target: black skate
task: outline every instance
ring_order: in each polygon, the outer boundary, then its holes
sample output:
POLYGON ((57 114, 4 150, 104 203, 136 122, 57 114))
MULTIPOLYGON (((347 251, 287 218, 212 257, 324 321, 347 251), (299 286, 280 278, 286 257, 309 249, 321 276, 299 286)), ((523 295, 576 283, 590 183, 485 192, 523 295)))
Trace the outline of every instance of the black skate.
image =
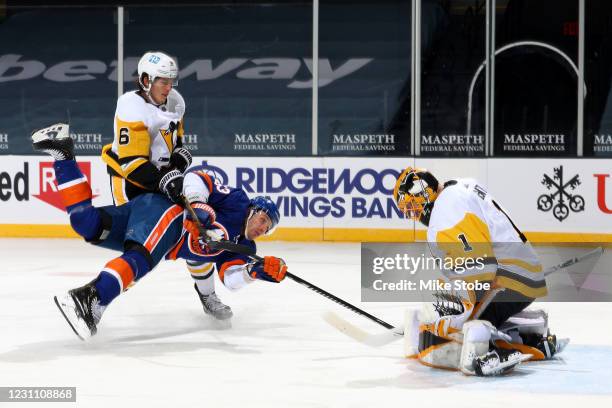
POLYGON ((502 375, 514 369, 518 364, 531 358, 531 354, 524 354, 516 350, 509 350, 496 348, 482 356, 475 358, 473 362, 473 368, 476 375, 481 376, 493 376, 502 375))
POLYGON ((222 303, 221 301, 214 292, 209 295, 202 295, 199 291, 196 284, 194 284, 194 287, 202 304, 205 313, 213 317, 218 320, 226 320, 230 319, 234 315, 230 307, 222 303))
POLYGON ((61 297, 55 296, 54 299, 57 306, 64 317, 77 336, 83 341, 93 336, 97 333, 97 327, 106 306, 100 306, 97 290, 94 284, 95 280, 86 285, 75 289, 70 290, 67 294, 61 297))
POLYGON ((541 351, 544 355, 544 360, 550 360, 557 354, 563 351, 569 343, 569 338, 558 339, 556 335, 551 335, 549 329, 546 336, 538 333, 521 333, 520 335, 524 344, 537 349, 541 351))
POLYGON ((44 152, 52 156, 56 161, 63 160, 70 160, 74 159, 74 143, 72 139, 69 135, 69 125, 61 123, 59 123, 46 128, 38 130, 32 133, 32 144, 34 150, 44 152))

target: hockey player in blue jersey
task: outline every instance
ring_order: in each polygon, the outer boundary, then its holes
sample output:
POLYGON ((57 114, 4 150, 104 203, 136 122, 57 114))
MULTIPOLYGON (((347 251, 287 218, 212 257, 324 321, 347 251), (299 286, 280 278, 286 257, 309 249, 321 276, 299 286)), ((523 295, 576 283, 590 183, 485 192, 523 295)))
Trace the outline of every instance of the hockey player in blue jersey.
MULTIPOLYGON (((246 256, 224 251, 212 251, 206 242, 226 240, 255 248, 254 240, 272 231, 278 224, 280 217, 277 207, 269 198, 259 196, 249 200, 244 191, 226 186, 197 167, 192 168, 185 177, 174 177, 160 181, 160 190, 168 196, 152 193, 142 194, 122 206, 93 207, 90 185, 79 169, 74 157, 72 140, 68 133, 68 125, 58 124, 32 133, 33 149, 49 153, 55 160, 54 166, 59 191, 66 207, 73 229, 89 243, 122 252, 120 256, 109 261, 93 281, 62 296, 55 296, 56 304, 75 333, 83 340, 96 334, 98 324, 105 309, 115 298, 154 268, 161 260, 181 258, 198 265, 217 269, 221 280, 230 290, 237 290, 258 279, 277 283, 284 279, 287 267, 282 259, 267 255, 262 262, 253 262, 246 256), (185 195, 205 232, 204 237, 187 211, 174 203, 180 194, 185 195)), ((206 300, 196 286, 196 290, 204 304, 206 300)))

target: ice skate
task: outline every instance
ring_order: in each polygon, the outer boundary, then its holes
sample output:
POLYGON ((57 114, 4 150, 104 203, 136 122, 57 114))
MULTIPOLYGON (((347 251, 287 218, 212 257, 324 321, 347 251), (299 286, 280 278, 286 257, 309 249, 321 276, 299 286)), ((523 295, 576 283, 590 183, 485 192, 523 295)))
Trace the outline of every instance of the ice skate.
POLYGON ((32 133, 32 144, 34 150, 44 152, 52 156, 56 161, 63 160, 70 160, 74 159, 74 143, 72 139, 69 135, 69 125, 61 123, 59 123, 46 128, 38 130, 32 133))
POLYGON ((481 376, 493 376, 505 374, 512 370, 519 364, 531 358, 531 354, 524 354, 516 350, 508 350, 496 348, 482 356, 475 358, 473 362, 473 368, 476 375, 481 376))
POLYGON ((100 305, 97 291, 93 282, 82 287, 70 290, 65 296, 54 296, 55 303, 66 320, 75 333, 81 340, 85 340, 93 336, 97 333, 97 325, 100 320, 105 307, 100 305))
POLYGON ((563 351, 569 343, 570 339, 568 338, 557 339, 557 335, 551 335, 549 331, 546 336, 542 336, 542 337, 535 347, 544 353, 546 360, 552 359, 555 355, 563 351))
POLYGON ((222 303, 220 299, 217 296, 215 292, 213 292, 209 295, 202 295, 199 291, 196 284, 194 287, 199 297, 203 307, 205 313, 212 316, 217 320, 224 321, 230 319, 233 315, 232 311, 230 307, 222 303))

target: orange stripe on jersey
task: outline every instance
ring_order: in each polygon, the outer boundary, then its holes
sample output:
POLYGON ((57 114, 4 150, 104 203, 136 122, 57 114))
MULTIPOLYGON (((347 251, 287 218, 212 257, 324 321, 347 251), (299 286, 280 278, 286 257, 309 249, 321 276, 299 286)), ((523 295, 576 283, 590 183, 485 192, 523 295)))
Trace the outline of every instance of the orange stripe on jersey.
POLYGON ((232 266, 245 264, 246 263, 244 260, 240 259, 237 259, 223 263, 218 273, 219 278, 223 283, 224 279, 224 274, 225 270, 232 266))
POLYGON ((178 216, 182 215, 183 211, 182 207, 178 205, 173 205, 164 213, 145 241, 144 245, 150 253, 152 253, 162 236, 163 236, 170 225, 178 216))
POLYGON ((172 248, 166 256, 166 259, 171 260, 176 260, 177 258, 178 253, 186 238, 186 234, 181 237, 181 238, 177 244, 172 248))
POLYGON ((129 263, 122 258, 115 258, 107 263, 105 266, 106 269, 111 269, 117 273, 121 279, 122 283, 122 288, 127 289, 129 285, 133 282, 134 278, 134 273, 129 263))
POLYGON ((213 191, 213 184, 212 180, 209 175, 202 171, 197 171, 196 174, 198 174, 204 181, 206 183, 210 193, 214 192, 213 191))
POLYGON ((59 189, 64 205, 67 207, 92 198, 92 193, 91 188, 88 182, 85 181, 69 187, 63 189, 59 189))

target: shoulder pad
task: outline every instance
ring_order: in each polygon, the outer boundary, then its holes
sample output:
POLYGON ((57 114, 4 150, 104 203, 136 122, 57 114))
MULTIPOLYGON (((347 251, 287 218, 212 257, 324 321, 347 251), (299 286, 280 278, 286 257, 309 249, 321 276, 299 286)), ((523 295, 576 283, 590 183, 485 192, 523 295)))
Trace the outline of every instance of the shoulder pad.
POLYGON ((142 97, 132 91, 133 92, 128 92, 119 97, 115 116, 126 122, 132 122, 139 121, 146 122, 145 119, 148 115, 146 103, 142 97))

